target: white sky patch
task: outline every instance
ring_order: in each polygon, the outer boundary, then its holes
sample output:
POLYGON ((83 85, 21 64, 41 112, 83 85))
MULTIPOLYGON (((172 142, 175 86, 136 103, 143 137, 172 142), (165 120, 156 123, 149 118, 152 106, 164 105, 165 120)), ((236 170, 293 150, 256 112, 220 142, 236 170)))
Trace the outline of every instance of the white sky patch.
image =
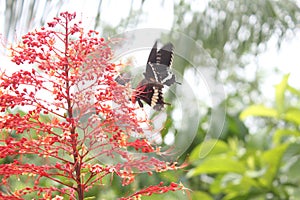
POLYGON ((284 40, 282 44, 281 48, 278 52, 277 50, 275 38, 273 38, 269 41, 268 46, 266 52, 258 56, 258 63, 260 67, 268 73, 269 72, 261 85, 264 91, 264 95, 268 98, 274 99, 275 89, 275 85, 279 83, 282 79, 284 73, 285 74, 290 73, 289 84, 296 88, 300 89, 300 84, 299 80, 300 72, 300 58, 299 54, 300 46, 300 31, 297 31, 294 37, 284 40), (273 73, 274 67, 278 67, 281 73, 277 75, 273 73))

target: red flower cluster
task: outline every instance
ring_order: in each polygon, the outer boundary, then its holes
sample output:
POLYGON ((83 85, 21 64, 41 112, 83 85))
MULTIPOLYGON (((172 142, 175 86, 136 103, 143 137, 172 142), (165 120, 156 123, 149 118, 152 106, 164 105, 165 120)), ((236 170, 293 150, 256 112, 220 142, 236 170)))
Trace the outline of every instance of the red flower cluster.
POLYGON ((151 196, 152 194, 156 194, 165 193, 169 191, 172 191, 181 190, 185 189, 183 185, 175 183, 172 182, 169 186, 163 186, 163 182, 158 183, 160 184, 154 186, 150 186, 146 188, 141 190, 142 191, 137 192, 130 196, 125 198, 121 198, 120 200, 135 200, 140 199, 141 196, 151 196))
MULTIPOLYGON (((96 31, 85 32, 79 23, 74 23, 75 14, 64 12, 45 28, 31 32, 24 36, 21 43, 15 47, 11 47, 12 61, 19 65, 23 64, 25 68, 10 75, 3 72, 0 81, 0 104, 1 114, 0 127, 1 131, 0 146, 0 156, 2 160, 0 166, 1 187, 6 189, 0 190, 0 198, 11 199, 20 199, 38 196, 44 199, 61 199, 65 198, 78 199, 84 199, 84 193, 97 184, 101 186, 103 177, 115 174, 123 178, 123 185, 127 185, 133 182, 138 172, 144 172, 172 170, 178 168, 150 156, 146 153, 159 153, 159 149, 153 148, 147 140, 134 138, 133 134, 143 138, 143 130, 133 107, 126 97, 129 88, 118 84, 113 80, 117 73, 114 64, 110 62, 112 56, 112 52, 109 46, 110 43, 99 37, 96 31), (19 180, 29 182, 22 188, 11 188, 10 181, 19 180), (107 158, 116 162, 94 164, 103 158, 107 158), (45 179, 52 183, 45 184, 45 179), (55 183, 61 187, 54 187, 55 183)), ((142 195, 148 195, 181 189, 183 187, 173 183, 169 186, 152 186, 134 194, 126 199, 142 195)))

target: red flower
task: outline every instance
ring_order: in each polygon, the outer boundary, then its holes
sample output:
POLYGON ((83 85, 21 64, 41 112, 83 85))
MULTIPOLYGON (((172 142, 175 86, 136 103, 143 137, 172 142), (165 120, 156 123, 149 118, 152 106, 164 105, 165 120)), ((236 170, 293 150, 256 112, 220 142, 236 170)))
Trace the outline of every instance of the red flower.
MULTIPOLYGON (((170 167, 168 163, 151 157, 148 153, 159 153, 159 148, 155 149, 146 139, 136 139, 133 135, 144 137, 140 122, 126 95, 130 88, 117 84, 113 79, 117 75, 116 66, 111 62, 112 52, 109 46, 109 42, 98 36, 98 32, 90 30, 85 34, 80 22, 74 23, 75 13, 64 12, 46 27, 30 32, 22 37, 22 43, 10 49, 12 53, 12 61, 19 65, 27 63, 22 70, 17 71, 10 75, 3 73, 0 80, 0 106, 1 112, 0 128, 2 132, 0 140, 0 157, 6 160, 5 164, 0 164, 0 173, 1 185, 7 188, 0 192, 0 198, 7 199, 22 199, 33 194, 45 199, 59 199, 66 197, 73 199, 84 199, 84 193, 97 184, 102 184, 102 179, 109 175, 115 174, 123 178, 123 185, 131 184, 135 179, 137 172, 146 172, 172 170, 176 167, 170 167), (28 181, 33 180, 26 187, 13 190, 10 180, 14 178, 28 181), (110 163, 95 164, 96 160, 105 157, 114 162, 110 163), (53 186, 41 187, 41 180, 49 179, 53 186), (143 154, 139 156, 133 156, 132 151, 143 154), (65 187, 54 187, 58 184, 65 187)), ((133 195, 148 195, 154 193, 161 193, 172 190, 182 189, 179 185, 160 186, 152 186, 133 195)))

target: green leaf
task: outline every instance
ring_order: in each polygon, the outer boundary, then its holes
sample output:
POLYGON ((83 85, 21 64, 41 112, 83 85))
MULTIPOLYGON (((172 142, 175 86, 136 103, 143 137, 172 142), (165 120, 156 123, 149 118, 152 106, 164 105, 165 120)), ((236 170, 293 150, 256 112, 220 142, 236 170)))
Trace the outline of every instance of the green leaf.
POLYGON ((268 108, 262 105, 253 105, 247 108, 240 114, 240 119, 242 120, 246 120, 244 119, 250 116, 255 116, 268 117, 277 118, 278 116, 278 111, 272 108, 268 108))
MULTIPOLYGON (((295 184, 299 183, 300 179, 299 172, 300 166, 300 162, 299 153, 300 155, 299 143, 292 143, 286 151, 284 155, 284 163, 283 170, 282 170, 285 176, 286 176, 290 183, 295 183, 295 184)), ((299 185, 295 186, 298 187, 298 186, 299 185)))
POLYGON ((7 111, 7 113, 13 114, 17 114, 18 113, 21 117, 25 116, 28 112, 26 112, 23 110, 17 107, 18 108, 11 109, 9 108, 5 111, 7 111))
POLYGON ((214 176, 214 180, 213 181, 210 185, 209 189, 210 193, 215 194, 217 194, 222 193, 223 189, 224 188, 222 184, 222 180, 224 176, 223 174, 216 174, 218 175, 214 176))
POLYGON ((300 91, 293 87, 289 85, 288 85, 287 89, 293 94, 298 96, 299 98, 300 96, 300 91))
POLYGON ((278 112, 281 113, 284 111, 284 95, 288 85, 288 81, 289 75, 288 73, 287 75, 285 75, 280 83, 276 85, 276 93, 275 91, 276 97, 276 104, 278 112))
POLYGON ((85 197, 84 200, 93 200, 97 198, 94 196, 90 197, 85 197))
POLYGON ((285 117, 285 120, 295 123, 299 125, 300 125, 300 110, 297 108, 289 108, 285 114, 284 119, 285 117))
POLYGON ((273 141, 275 145, 279 145, 281 142, 283 137, 286 136, 291 136, 300 137, 300 132, 298 131, 286 129, 278 129, 280 130, 276 130, 276 132, 275 132, 273 137, 273 141))
POLYGON ((259 185, 254 179, 244 176, 233 174, 226 175, 227 177, 222 179, 224 183, 224 179, 228 182, 224 184, 223 182, 222 185, 226 185, 226 187, 222 190, 226 191, 227 195, 223 198, 224 200, 239 199, 246 199, 242 197, 247 197, 252 188, 260 187, 259 186, 259 185))
POLYGON ((235 196, 234 197, 247 194, 251 189, 255 188, 260 187, 259 183, 255 179, 248 177, 247 176, 234 173, 226 173, 228 174, 221 175, 217 175, 214 179, 210 186, 210 191, 212 194, 229 193, 228 197, 231 195, 235 196))
POLYGON ((267 14, 269 16, 273 18, 274 18, 278 17, 276 16, 276 12, 275 12, 272 4, 270 4, 272 3, 268 1, 264 1, 263 5, 265 9, 265 11, 267 14))
POLYGON ((238 116, 233 116, 227 115, 228 126, 228 130, 231 135, 229 136, 235 136, 240 139, 243 140, 247 134, 248 132, 248 130, 244 124, 244 122, 239 119, 238 116))
POLYGON ((267 169, 265 174, 264 175, 261 179, 261 183, 267 186, 271 187, 273 181, 277 175, 279 169, 281 165, 281 161, 284 154, 284 153, 289 145, 290 144, 285 143, 272 149, 265 152, 263 154, 261 158, 261 160, 265 168, 267 169))
POLYGON ((196 176, 205 173, 226 173, 231 172, 243 174, 246 171, 245 166, 240 162, 230 157, 227 157, 223 155, 216 155, 214 156, 209 157, 202 162, 199 166, 194 169, 190 170, 187 175, 189 177, 196 176))
POLYGON ((44 123, 51 123, 51 119, 49 115, 41 114, 40 113, 39 121, 43 122, 44 123))
POLYGON ((192 200, 213 200, 213 199, 208 193, 200 191, 193 191, 192 194, 192 200))
POLYGON ((67 185, 74 185, 75 184, 73 180, 69 178, 61 176, 57 176, 56 178, 63 183, 67 185))
POLYGON ((166 136, 169 131, 169 130, 172 126, 173 125, 173 121, 169 118, 168 117, 164 125, 162 131, 161 129, 161 134, 163 138, 166 136))
POLYGON ((190 162, 193 162, 198 161, 205 156, 215 155, 218 154, 222 154, 226 153, 229 149, 228 145, 223 141, 214 139, 210 139, 212 140, 205 141, 196 147, 194 149, 191 153, 190 157, 189 158, 190 162))

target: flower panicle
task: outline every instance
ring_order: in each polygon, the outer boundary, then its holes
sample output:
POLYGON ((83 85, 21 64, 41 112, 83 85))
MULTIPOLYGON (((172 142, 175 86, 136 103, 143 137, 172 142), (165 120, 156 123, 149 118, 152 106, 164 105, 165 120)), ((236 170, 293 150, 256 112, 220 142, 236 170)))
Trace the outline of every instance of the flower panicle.
MULTIPOLYGON (((16 46, 10 47, 13 62, 23 67, 22 69, 10 74, 3 72, 0 77, 0 109, 2 113, 0 123, 1 134, 0 143, 0 158, 17 159, 5 164, 0 164, 0 177, 4 185, 10 190, 9 183, 10 177, 22 178, 26 177, 33 180, 33 185, 13 191, 11 196, 0 192, 0 199, 3 195, 9 199, 17 199, 33 193, 44 199, 60 199, 66 195, 73 199, 83 199, 84 193, 97 184, 102 184, 102 180, 105 176, 115 174, 122 178, 122 185, 128 185, 135 181, 137 174, 141 172, 159 172, 178 169, 176 165, 151 157, 155 154, 161 156, 160 147, 155 147, 146 139, 141 123, 148 124, 146 119, 140 120, 134 107, 126 96, 130 90, 129 86, 121 86, 114 80, 117 75, 117 66, 111 62, 113 54, 108 41, 98 36, 98 32, 91 30, 86 33, 81 26, 81 22, 75 24, 76 13, 63 12, 45 27, 28 33, 22 37, 22 42, 16 46), (93 164, 100 156, 105 156, 118 163, 110 164, 93 164), (40 187, 40 179, 49 179, 51 183, 59 184, 65 187, 40 187), (30 164, 31 159, 36 159, 41 164, 30 164), (132 156, 138 154, 143 156, 138 157, 132 156), (26 108, 26 112, 21 109, 26 108), (117 155, 120 160, 116 159, 117 155)), ((158 185, 151 186, 136 193, 128 198, 183 189, 174 183, 169 186, 158 185)))

